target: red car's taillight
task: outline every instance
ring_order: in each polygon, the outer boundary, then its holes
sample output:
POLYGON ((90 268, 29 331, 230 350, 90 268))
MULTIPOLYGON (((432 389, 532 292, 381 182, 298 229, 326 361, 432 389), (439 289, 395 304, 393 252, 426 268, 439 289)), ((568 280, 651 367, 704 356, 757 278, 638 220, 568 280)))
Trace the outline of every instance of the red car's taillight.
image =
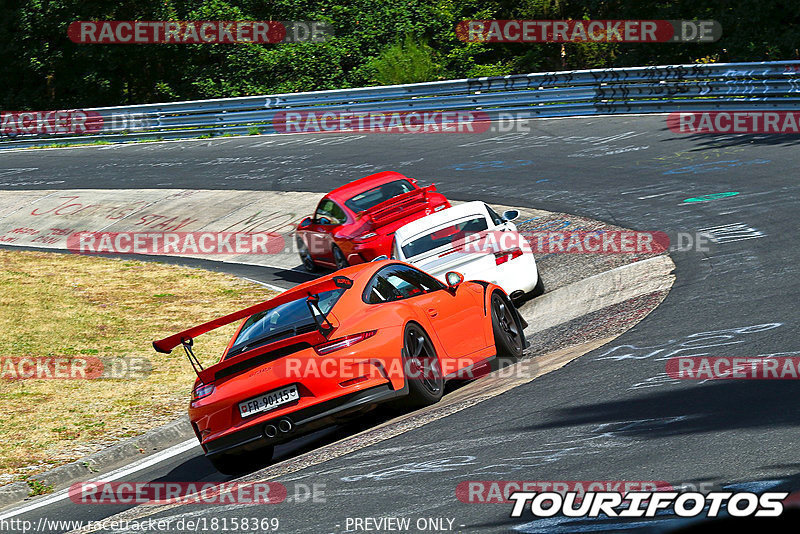
POLYGON ((495 259, 496 265, 500 265, 506 262, 521 256, 524 253, 519 249, 514 249, 509 251, 495 252, 495 259))
POLYGON ((376 334, 377 330, 373 330, 343 337, 318 345, 314 347, 315 351, 320 355, 325 355, 338 350, 349 347, 353 345, 369 338, 376 334))
POLYGON ((213 384, 207 385, 201 383, 194 388, 192 392, 192 401, 194 401, 205 397, 213 393, 216 387, 213 384))

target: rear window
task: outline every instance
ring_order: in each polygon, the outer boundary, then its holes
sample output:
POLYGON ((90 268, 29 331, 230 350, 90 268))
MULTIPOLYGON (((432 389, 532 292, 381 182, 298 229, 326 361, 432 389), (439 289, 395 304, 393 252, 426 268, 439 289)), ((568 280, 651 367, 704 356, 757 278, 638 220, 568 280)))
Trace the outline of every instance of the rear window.
POLYGON ((369 209, 378 204, 394 197, 414 190, 414 186, 406 180, 396 180, 371 189, 357 195, 346 201, 345 205, 355 213, 369 209))
POLYGON ((433 277, 411 266, 399 264, 395 264, 386 267, 377 272, 366 286, 362 298, 366 304, 375 304, 409 298, 442 289, 446 286, 433 277))
POLYGON ((486 219, 482 216, 478 216, 467 220, 438 228, 405 244, 401 248, 404 258, 411 258, 464 239, 467 235, 487 230, 488 226, 486 219))
MULTIPOLYGON (((263 344, 295 335, 296 331, 301 332, 310 331, 317 327, 304 297, 301 298, 255 314, 249 317, 239 332, 234 343, 226 357, 242 352, 244 348, 257 344, 263 344)), ((319 308, 326 317, 345 290, 338 288, 333 290, 319 293, 319 308)))

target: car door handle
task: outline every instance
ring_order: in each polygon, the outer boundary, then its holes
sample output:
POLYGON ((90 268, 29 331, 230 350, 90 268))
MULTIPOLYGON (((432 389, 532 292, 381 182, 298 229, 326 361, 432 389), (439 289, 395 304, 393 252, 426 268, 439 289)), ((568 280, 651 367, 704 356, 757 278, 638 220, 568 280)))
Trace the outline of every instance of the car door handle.
POLYGON ((438 310, 437 310, 433 308, 430 308, 426 310, 431 317, 436 317, 438 314, 438 310))

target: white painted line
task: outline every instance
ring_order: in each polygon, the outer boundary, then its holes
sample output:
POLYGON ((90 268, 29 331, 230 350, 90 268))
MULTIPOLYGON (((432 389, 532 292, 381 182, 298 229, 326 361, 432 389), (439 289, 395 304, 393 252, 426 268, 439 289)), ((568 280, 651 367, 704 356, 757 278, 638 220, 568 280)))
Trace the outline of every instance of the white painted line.
MULTIPOLYGON (((254 263, 232 260, 213 260, 211 257, 195 256, 201 259, 205 259, 222 263, 260 267, 264 267, 277 270, 286 271, 291 271, 309 275, 310 273, 302 269, 261 263, 254 263)), ((177 258, 191 258, 191 256, 174 256, 170 255, 164 257, 177 258)), ((286 289, 282 289, 283 292, 286 289)))
POLYGON ((18 206, 15 210, 9 212, 1 217, 0 219, 3 219, 15 214, 23 209, 28 206, 50 197, 57 194, 62 191, 54 191, 41 197, 35 199, 28 204, 22 204, 18 206))
POLYGON ((671 192, 667 192, 658 194, 649 195, 640 197, 637 198, 640 200, 652 198, 655 198, 661 196, 677 193, 680 193, 680 191, 669 191, 671 192))
MULTIPOLYGON (((199 444, 196 438, 192 438, 162 451, 127 465, 109 473, 92 479, 87 481, 101 481, 108 482, 119 479, 141 470, 147 468, 199 446, 199 444)), ((0 515, 0 521, 46 506, 65 499, 69 497, 69 488, 65 488, 52 495, 46 496, 31 503, 9 511, 0 515)))
POLYGON ((240 277, 244 280, 260 285, 279 292, 285 292, 288 288, 283 288, 267 283, 245 277, 240 277))

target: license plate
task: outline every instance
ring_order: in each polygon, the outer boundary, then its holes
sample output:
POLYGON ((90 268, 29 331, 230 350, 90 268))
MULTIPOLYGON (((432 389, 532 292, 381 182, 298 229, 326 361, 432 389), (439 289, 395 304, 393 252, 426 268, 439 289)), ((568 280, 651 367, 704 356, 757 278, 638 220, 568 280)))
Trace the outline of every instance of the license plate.
POLYGON ((239 403, 240 416, 244 418, 255 414, 272 410, 280 406, 299 399, 299 393, 296 385, 292 385, 280 389, 268 392, 258 397, 239 403))

